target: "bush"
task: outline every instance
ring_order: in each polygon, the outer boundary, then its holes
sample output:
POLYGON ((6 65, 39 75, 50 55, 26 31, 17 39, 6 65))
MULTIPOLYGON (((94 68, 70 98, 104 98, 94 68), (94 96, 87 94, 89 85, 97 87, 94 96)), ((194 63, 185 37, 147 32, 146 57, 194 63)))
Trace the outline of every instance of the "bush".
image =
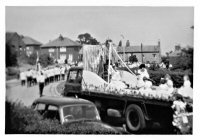
POLYGON ((52 65, 54 61, 53 58, 50 57, 49 54, 45 53, 41 55, 40 55, 39 59, 40 63, 43 67, 47 67, 48 65, 52 65))
POLYGON ((137 55, 131 55, 129 58, 129 60, 131 63, 138 62, 138 60, 136 56, 137 55))
POLYGON ((80 122, 72 123, 61 125, 58 120, 44 119, 40 114, 33 110, 27 107, 24 107, 22 104, 18 103, 14 103, 6 102, 6 128, 5 133, 8 134, 119 134, 118 132, 114 130, 109 128, 101 127, 102 124, 97 122, 83 122, 85 121, 80 122))
POLYGON ((18 68, 16 67, 8 67, 6 73, 7 71, 7 75, 12 76, 19 75, 20 72, 18 68))
POLYGON ((28 64, 32 65, 36 65, 37 54, 38 53, 34 52, 28 57, 28 64))
POLYGON ((6 67, 11 66, 17 66, 18 65, 17 58, 17 51, 15 49, 14 50, 12 46, 6 45, 6 67))

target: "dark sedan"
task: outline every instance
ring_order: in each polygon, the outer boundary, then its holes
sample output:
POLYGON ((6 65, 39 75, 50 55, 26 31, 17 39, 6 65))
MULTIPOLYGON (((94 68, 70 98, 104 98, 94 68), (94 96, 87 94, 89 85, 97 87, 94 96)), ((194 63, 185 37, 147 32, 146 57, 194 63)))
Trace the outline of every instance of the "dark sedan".
MULTIPOLYGON (((81 99, 62 97, 58 97, 44 96, 42 97, 37 99, 33 102, 32 107, 33 108, 41 114, 44 118, 51 119, 57 119, 62 124, 71 124, 79 126, 84 127, 84 122, 86 126, 91 125, 97 127, 102 130, 102 129, 106 129, 114 132, 119 133, 116 129, 108 125, 101 122, 101 119, 97 110, 96 106, 91 102, 87 100, 81 99)), ((91 128, 93 127, 88 127, 91 128)))

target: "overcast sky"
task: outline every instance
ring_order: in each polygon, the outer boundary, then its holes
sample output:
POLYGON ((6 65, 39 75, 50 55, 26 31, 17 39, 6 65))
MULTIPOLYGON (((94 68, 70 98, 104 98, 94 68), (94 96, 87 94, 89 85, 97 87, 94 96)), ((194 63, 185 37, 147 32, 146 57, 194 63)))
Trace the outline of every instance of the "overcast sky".
POLYGON ((47 43, 48 41, 57 38, 61 34, 74 40, 77 40, 77 36, 82 33, 88 32, 100 42, 104 42, 108 37, 112 39, 114 43, 118 44, 118 42, 122 39, 121 34, 126 38, 123 40, 129 40, 131 45, 139 45, 142 43, 148 45, 152 45, 157 44, 159 39, 161 42, 161 48, 162 54, 166 54, 164 52, 173 50, 176 44, 180 44, 184 46, 188 45, 193 46, 193 31, 190 27, 194 24, 194 12, 192 7, 6 7, 6 31, 13 31, 25 35, 29 36, 43 43, 47 43))

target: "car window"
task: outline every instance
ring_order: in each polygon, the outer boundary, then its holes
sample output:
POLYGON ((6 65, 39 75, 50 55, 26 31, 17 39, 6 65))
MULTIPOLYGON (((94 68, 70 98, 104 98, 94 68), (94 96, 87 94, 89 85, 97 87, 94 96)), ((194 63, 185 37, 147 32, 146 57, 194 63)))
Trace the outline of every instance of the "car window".
POLYGON ((76 83, 81 83, 82 79, 82 70, 79 70, 78 73, 76 83))
POLYGON ((41 103, 40 103, 38 104, 37 105, 36 110, 40 111, 45 110, 45 104, 41 103))
POLYGON ((99 120, 99 115, 97 111, 95 106, 91 105, 70 105, 72 106, 67 106, 63 108, 63 114, 66 120, 65 121, 83 120, 99 120))
POLYGON ((77 74, 77 71, 70 71, 68 79, 68 82, 72 83, 75 82, 77 74))
POLYGON ((48 110, 58 110, 58 107, 57 106, 49 105, 48 108, 48 110))
POLYGON ((47 119, 53 119, 60 120, 58 107, 57 107, 53 105, 48 105, 48 109, 43 113, 43 117, 47 119))

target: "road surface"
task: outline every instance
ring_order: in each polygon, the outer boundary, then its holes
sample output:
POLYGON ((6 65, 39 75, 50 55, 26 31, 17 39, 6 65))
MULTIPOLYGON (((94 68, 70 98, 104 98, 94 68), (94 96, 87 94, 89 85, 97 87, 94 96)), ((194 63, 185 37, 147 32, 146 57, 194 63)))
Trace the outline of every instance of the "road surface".
MULTIPOLYGON (((20 81, 18 80, 13 80, 11 81, 7 81, 6 84, 6 100, 11 101, 15 101, 23 103, 26 106, 30 106, 33 102, 33 101, 39 97, 39 86, 37 85, 31 87, 23 86, 20 85, 20 81)), ((63 81, 59 81, 59 82, 52 83, 44 87, 43 94, 43 95, 48 96, 59 96, 61 95, 57 92, 56 88, 59 83, 63 81)))

